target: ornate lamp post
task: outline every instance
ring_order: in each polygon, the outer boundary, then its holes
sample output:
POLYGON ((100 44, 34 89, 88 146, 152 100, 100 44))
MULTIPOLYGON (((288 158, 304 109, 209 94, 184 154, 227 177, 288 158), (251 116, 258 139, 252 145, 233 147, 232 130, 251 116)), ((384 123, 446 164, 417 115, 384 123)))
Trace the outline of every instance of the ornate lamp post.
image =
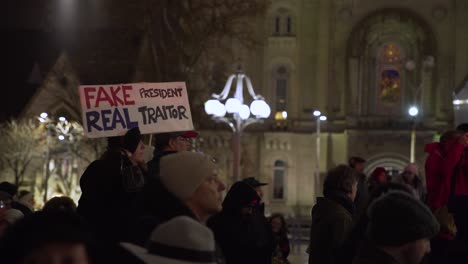
POLYGON ((231 128, 233 132, 232 144, 233 154, 233 178, 236 180, 240 180, 240 175, 239 171, 240 163, 240 141, 243 130, 251 124, 261 122, 270 115, 271 111, 269 106, 261 95, 256 94, 249 78, 243 72, 239 70, 236 74, 232 74, 228 79, 223 90, 220 94, 212 94, 212 99, 205 102, 205 112, 209 115, 217 122, 222 122, 228 124, 231 128), (244 81, 245 83, 249 94, 253 100, 250 107, 244 103, 243 88, 244 81), (235 90, 234 97, 228 98, 233 82, 235 82, 235 90), (221 101, 225 101, 224 105, 221 101))

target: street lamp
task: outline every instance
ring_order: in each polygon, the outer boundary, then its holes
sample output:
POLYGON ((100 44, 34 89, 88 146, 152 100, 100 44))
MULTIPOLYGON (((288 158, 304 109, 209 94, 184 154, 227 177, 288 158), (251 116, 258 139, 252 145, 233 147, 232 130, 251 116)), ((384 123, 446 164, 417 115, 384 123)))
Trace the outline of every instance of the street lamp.
POLYGON ((241 135, 244 129, 251 124, 261 122, 270 115, 271 111, 269 106, 261 95, 255 93, 249 77, 247 77, 240 69, 236 74, 232 74, 228 79, 223 90, 220 94, 212 94, 212 99, 206 101, 204 108, 206 113, 211 116, 214 121, 228 124, 231 128, 233 132, 232 146, 233 150, 233 178, 238 181, 240 178, 239 170, 240 164, 240 141, 241 135), (253 100, 249 107, 248 105, 244 104, 243 89, 244 81, 248 91, 253 100), (234 97, 228 98, 232 84, 235 80, 236 86, 234 97), (224 105, 221 101, 225 101, 224 105))
MULTIPOLYGON (((415 162, 415 150, 416 132, 416 122, 413 120, 411 135, 410 155, 410 162, 413 163, 415 162)), ((408 114, 414 119, 418 116, 419 111, 418 107, 414 106, 411 106, 408 110, 408 114)))
POLYGON ((50 119, 48 114, 46 112, 42 112, 39 117, 38 120, 45 125, 46 137, 45 163, 44 166, 44 175, 45 179, 43 181, 43 187, 44 191, 43 200, 44 203, 47 202, 48 196, 48 183, 50 176, 50 172, 53 168, 51 164, 50 150, 51 138, 51 132, 50 132, 52 120, 50 119))
POLYGON ((327 117, 320 112, 319 110, 314 110, 313 114, 316 118, 316 162, 315 175, 315 179, 316 193, 318 194, 320 190, 320 134, 321 130, 320 125, 321 121, 326 121, 327 117))
MULTIPOLYGON (((425 83, 430 79, 431 74, 431 70, 435 65, 435 60, 433 56, 427 54, 423 59, 419 68, 421 70, 415 73, 419 75, 420 81, 418 85, 417 85, 409 79, 411 85, 412 95, 412 100, 414 105, 410 106, 408 110, 408 114, 410 115, 413 120, 411 135, 410 158, 410 162, 415 162, 415 154, 416 132, 416 117, 420 114, 422 106, 422 95, 424 86, 428 84, 425 83)), ((415 71, 417 65, 414 60, 409 60, 405 62, 405 67, 407 71, 411 72, 415 71)))
POLYGON ((46 140, 45 160, 44 169, 44 178, 43 185, 44 193, 43 197, 44 203, 48 200, 49 190, 49 180, 51 176, 51 172, 56 166, 53 159, 52 160, 51 152, 56 146, 56 141, 52 141, 57 139, 61 142, 68 141, 73 141, 75 137, 73 132, 74 128, 73 124, 66 119, 65 117, 61 116, 56 120, 47 113, 45 111, 39 115, 38 120, 45 126, 46 140))

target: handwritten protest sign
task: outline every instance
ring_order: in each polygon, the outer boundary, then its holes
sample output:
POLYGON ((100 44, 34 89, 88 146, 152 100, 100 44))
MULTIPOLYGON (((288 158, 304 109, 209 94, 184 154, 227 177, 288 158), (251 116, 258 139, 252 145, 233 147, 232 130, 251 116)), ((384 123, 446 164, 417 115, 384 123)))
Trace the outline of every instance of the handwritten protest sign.
POLYGON ((103 85, 80 85, 79 91, 82 110, 85 135, 91 138, 118 136, 124 135, 128 129, 138 126, 142 134, 193 130, 193 126, 188 97, 186 87, 184 82, 170 82, 168 83, 141 83, 125 84, 103 85))

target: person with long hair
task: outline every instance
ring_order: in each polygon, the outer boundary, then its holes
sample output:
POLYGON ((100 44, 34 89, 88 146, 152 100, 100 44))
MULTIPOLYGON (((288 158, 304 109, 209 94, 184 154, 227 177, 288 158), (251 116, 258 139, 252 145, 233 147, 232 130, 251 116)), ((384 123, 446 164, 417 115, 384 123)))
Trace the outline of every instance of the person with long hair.
POLYGON ((273 253, 273 257, 272 264, 281 264, 290 263, 287 259, 289 255, 290 251, 290 245, 289 241, 288 236, 289 231, 288 230, 286 221, 283 215, 279 213, 274 213, 269 219, 271 226, 276 246, 276 247, 273 253))
POLYGON ((133 221, 132 215, 137 213, 135 204, 147 180, 144 166, 145 162, 143 156, 145 147, 143 143, 141 134, 137 126, 127 131, 124 136, 108 138, 108 148, 101 158, 91 163, 80 178, 80 185, 82 192, 78 205, 77 211, 91 226, 99 237, 111 241, 118 241, 127 237, 129 232, 126 228, 129 222, 133 221))

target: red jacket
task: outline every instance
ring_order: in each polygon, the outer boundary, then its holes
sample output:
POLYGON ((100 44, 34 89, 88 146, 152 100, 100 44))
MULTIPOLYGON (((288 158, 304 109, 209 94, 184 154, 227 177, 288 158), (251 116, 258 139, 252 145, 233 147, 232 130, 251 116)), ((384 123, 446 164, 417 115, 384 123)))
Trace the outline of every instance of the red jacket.
POLYGON ((443 166, 443 171, 445 182, 444 186, 446 194, 448 194, 444 198, 444 204, 446 204, 448 200, 449 195, 451 186, 452 177, 455 176, 455 182, 454 195, 468 195, 468 156, 464 146, 458 143, 455 143, 444 159, 443 166), (454 176, 454 171, 457 164, 459 164, 457 173, 454 176))
POLYGON ((443 171, 442 166, 445 155, 438 142, 434 142, 425 146, 425 152, 429 154, 426 160, 425 165, 426 178, 427 196, 427 203, 429 207, 433 210, 440 208, 443 204, 444 191, 443 184, 445 184, 443 177, 443 171))
POLYGON ((436 143, 427 144, 425 150, 429 155, 426 160, 425 167, 426 175, 427 197, 427 203, 430 208, 434 210, 448 203, 448 199, 450 194, 451 182, 456 165, 460 162, 459 168, 456 175, 456 179, 454 191, 455 195, 459 195, 463 194, 468 195, 468 155, 463 155, 464 150, 464 146, 455 142, 447 142, 445 150, 441 148, 439 142, 434 142, 436 143))

